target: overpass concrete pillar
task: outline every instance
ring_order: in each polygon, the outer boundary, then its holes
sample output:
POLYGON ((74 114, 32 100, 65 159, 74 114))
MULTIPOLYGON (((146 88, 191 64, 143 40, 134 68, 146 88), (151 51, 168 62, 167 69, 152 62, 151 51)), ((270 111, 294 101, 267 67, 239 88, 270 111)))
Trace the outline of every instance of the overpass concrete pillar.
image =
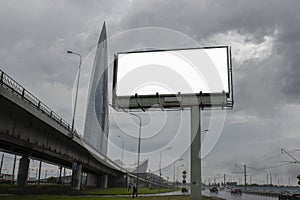
POLYGON ((108 175, 101 175, 99 178, 99 186, 102 188, 107 188, 108 186, 108 175))
POLYGON ((97 181, 98 183, 98 175, 89 173, 87 175, 87 186, 90 187, 97 187, 98 186, 97 181))
POLYGON ((127 180, 126 178, 127 183, 127 187, 128 189, 129 185, 131 185, 131 180, 128 174, 127 176, 127 180))
POLYGON ((128 177, 127 173, 124 177, 123 182, 124 180, 124 184, 123 187, 128 188, 129 184, 128 177))
POLYGON ((81 183, 82 171, 82 164, 74 162, 72 168, 72 188, 75 190, 80 190, 81 183))
POLYGON ((20 159, 19 166, 17 180, 17 186, 20 187, 25 187, 26 183, 27 183, 29 167, 30 159, 26 156, 24 156, 20 159))

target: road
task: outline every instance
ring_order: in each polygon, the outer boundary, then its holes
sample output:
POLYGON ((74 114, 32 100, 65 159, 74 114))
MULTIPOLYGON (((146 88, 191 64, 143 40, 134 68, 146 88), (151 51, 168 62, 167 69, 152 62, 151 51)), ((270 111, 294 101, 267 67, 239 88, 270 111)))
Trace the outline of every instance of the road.
POLYGON ((224 191, 220 191, 217 193, 210 193, 209 190, 205 190, 204 192, 203 190, 203 194, 207 196, 211 196, 218 197, 228 200, 278 200, 278 197, 268 197, 255 195, 245 194, 244 193, 241 195, 231 195, 231 193, 229 192, 224 191))
MULTIPOLYGON (((201 192, 203 193, 202 194, 206 196, 217 197, 228 200, 278 200, 278 197, 269 197, 256 195, 246 194, 243 193, 242 195, 231 195, 231 193, 229 192, 224 191, 220 191, 217 193, 210 193, 209 190, 205 190, 201 192)), ((141 194, 138 196, 161 196, 178 195, 182 195, 184 194, 180 192, 182 191, 177 191, 175 192, 164 193, 152 194, 141 194)))

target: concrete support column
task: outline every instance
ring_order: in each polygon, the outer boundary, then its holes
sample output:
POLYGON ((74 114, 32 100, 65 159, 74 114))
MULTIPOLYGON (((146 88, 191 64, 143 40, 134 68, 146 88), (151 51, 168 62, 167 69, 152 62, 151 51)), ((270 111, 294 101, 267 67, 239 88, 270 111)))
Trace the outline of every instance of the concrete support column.
POLYGON ((192 106, 191 109, 191 139, 191 176, 190 174, 191 180, 191 200, 201 200, 201 191, 202 193, 201 182, 201 118, 199 106, 192 106))
POLYGON ((108 186, 108 175, 101 175, 99 178, 99 186, 102 188, 107 188, 108 186))
POLYGON ((72 188, 75 190, 80 190, 81 183, 82 171, 82 164, 78 163, 75 163, 74 161, 72 168, 72 188))
POLYGON ((128 174, 127 176, 127 180, 126 178, 127 184, 127 189, 129 187, 130 183, 130 178, 128 174))
POLYGON ((87 175, 87 186, 90 187, 97 187, 98 186, 97 183, 98 175, 89 173, 87 175))
POLYGON ((123 178, 123 186, 124 188, 128 188, 128 183, 127 185, 128 181, 128 175, 124 175, 123 178))
POLYGON ((26 156, 24 156, 20 159, 19 166, 17 180, 17 186, 20 187, 25 187, 26 183, 27 183, 29 167, 30 159, 26 156))

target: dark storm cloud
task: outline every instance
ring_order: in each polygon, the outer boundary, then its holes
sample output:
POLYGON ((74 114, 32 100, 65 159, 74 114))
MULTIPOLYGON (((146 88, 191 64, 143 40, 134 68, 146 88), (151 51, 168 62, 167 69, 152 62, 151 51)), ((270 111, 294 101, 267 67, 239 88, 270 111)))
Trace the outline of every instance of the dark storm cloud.
MULTIPOLYGON (((288 118, 284 117, 286 112, 294 112, 291 110, 287 111, 286 105, 290 103, 299 103, 300 91, 299 43, 300 35, 299 1, 283 1, 279 0, 259 1, 236 1, 229 0, 221 1, 136 1, 120 23, 124 29, 148 26, 164 27, 180 31, 192 37, 204 45, 231 45, 233 49, 235 105, 234 111, 228 112, 226 125, 219 141, 211 154, 207 157, 208 163, 205 168, 208 172, 213 174, 218 165, 220 171, 225 168, 230 169, 234 161, 238 162, 250 163, 259 157, 269 154, 279 152, 283 142, 289 147, 286 137, 287 132, 293 133, 297 130, 288 118), (245 60, 238 62, 236 56, 242 49, 247 49, 242 56, 245 60), (242 47, 238 47, 231 40, 243 36, 240 41, 242 47), (287 123, 288 131, 280 126, 287 123), (269 50, 260 52, 261 47, 265 47, 269 50), (223 36, 214 38, 218 33, 223 36), (252 51, 257 55, 249 56, 252 51), (233 32, 233 36, 227 36, 233 32), (241 152, 239 154, 231 152, 241 152)), ((300 119, 297 114, 295 119, 300 119)))
POLYGON ((289 22, 285 27, 285 31, 280 34, 278 38, 277 49, 278 54, 282 56, 281 69, 280 69, 283 73, 278 76, 279 81, 283 84, 283 88, 285 93, 293 98, 297 98, 297 102, 300 102, 299 98, 300 92, 300 59, 299 55, 300 37, 300 17, 293 19, 292 18, 289 22))
MULTIPOLYGON (((248 150, 242 153, 249 155, 257 155, 269 146, 276 144, 280 146, 279 142, 282 134, 280 127, 281 122, 289 119, 280 117, 286 112, 286 104, 290 102, 299 102, 300 73, 298 65, 299 55, 298 44, 300 35, 299 18, 299 1, 284 1, 279 0, 265 1, 236 1, 229 0, 225 1, 138 1, 134 3, 120 23, 124 29, 148 26, 164 27, 180 31, 192 37, 204 45, 231 45, 233 49, 235 106, 234 111, 228 112, 227 123, 235 123, 236 117, 244 120, 244 126, 222 130, 228 136, 228 140, 222 137, 218 143, 220 148, 228 146, 233 142, 235 143, 233 153, 243 148, 247 140, 245 136, 252 138, 254 144, 260 137, 261 143, 256 144, 262 151, 248 150), (238 62, 236 57, 242 49, 247 49, 242 56, 244 60, 238 62), (241 47, 237 46, 232 40, 236 40, 238 37, 241 47), (268 52, 260 51, 261 46, 268 48, 268 52), (269 141, 269 137, 274 138, 275 142, 269 141), (253 134, 253 127, 259 128, 253 134), (256 55, 251 55, 252 50, 256 55), (233 134, 228 135, 228 131, 233 134), (265 126, 261 127, 262 122, 265 126), (216 38, 213 37, 222 34, 216 38)), ((227 157, 236 157, 231 154, 227 157)), ((223 152, 222 149, 216 152, 223 152)), ((221 155, 211 154, 216 156, 221 155)))
POLYGON ((112 10, 115 4, 110 1, 101 1, 100 5, 97 1, 67 1, 62 0, 56 1, 38 1, 34 0, 22 1, 7 1, 1 0, 0 3, 0 51, 1 69, 12 76, 20 83, 41 99, 65 118, 70 118, 71 100, 71 93, 75 76, 77 71, 78 59, 76 56, 66 54, 66 50, 70 50, 79 52, 84 56, 95 46, 98 36, 101 24, 106 19, 110 20, 110 14, 115 13, 112 10))
MULTIPOLYGON (((265 36, 272 35, 276 31, 276 39, 271 57, 266 61, 257 62, 256 60, 246 64, 252 69, 253 79, 246 79, 258 83, 262 83, 261 80, 256 81, 255 74, 260 79, 265 76, 276 74, 276 80, 265 80, 265 85, 269 84, 272 89, 276 90, 276 95, 284 90, 286 95, 292 95, 291 98, 295 97, 299 97, 300 90, 298 89, 300 72, 298 51, 299 47, 300 36, 299 32, 300 28, 299 11, 300 2, 295 0, 284 1, 278 0, 274 0, 260 1, 256 0, 252 1, 235 1, 231 0, 221 1, 173 1, 138 1, 134 3, 128 13, 121 22, 122 27, 127 28, 131 28, 147 26, 155 26, 171 28, 185 33, 199 41, 203 41, 212 35, 220 33, 225 33, 231 30, 235 30, 242 35, 249 34, 253 37, 248 39, 255 43, 259 43, 263 41, 265 36), (260 71, 259 68, 267 68, 260 71)), ((221 41, 229 44, 231 41, 221 41)), ((241 91, 238 89, 237 95, 241 91)), ((265 94, 263 92, 257 94, 265 94)), ((233 57, 235 52, 233 50, 233 57)))
POLYGON ((87 3, 84 1, 56 1, 55 3, 51 1, 13 1, 1 1, 0 8, 0 20, 1 28, 0 37, 1 66, 4 66, 4 70, 10 71, 14 72, 13 67, 17 68, 22 70, 22 74, 33 79, 34 71, 38 74, 37 78, 42 75, 41 79, 51 82, 62 82, 62 84, 68 84, 70 88, 76 71, 74 67, 78 63, 77 58, 66 54, 66 50, 69 49, 80 52, 84 55, 88 53, 95 45, 99 34, 101 24, 105 19, 110 20, 110 14, 114 13, 113 8, 115 4, 108 1, 101 1, 100 5, 97 1, 90 1, 87 3))
POLYGON ((249 1, 236 1, 232 0, 218 1, 185 1, 173 0, 161 1, 157 0, 155 1, 136 1, 132 6, 124 20, 122 25, 127 28, 128 27, 158 26, 172 28, 185 33, 193 35, 199 38, 207 36, 216 33, 225 32, 232 29, 264 35, 270 28, 274 28, 274 25, 285 23, 297 9, 299 2, 295 1, 289 1, 273 0, 261 1, 257 0, 249 1))

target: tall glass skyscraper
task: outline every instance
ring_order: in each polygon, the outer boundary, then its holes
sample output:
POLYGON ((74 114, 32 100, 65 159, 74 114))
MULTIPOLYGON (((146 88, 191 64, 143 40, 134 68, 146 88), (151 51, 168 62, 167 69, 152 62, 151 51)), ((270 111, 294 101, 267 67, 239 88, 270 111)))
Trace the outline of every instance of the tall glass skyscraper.
POLYGON ((107 40, 106 27, 104 22, 101 32, 97 46, 94 63, 90 81, 88 101, 87 108, 85 123, 84 134, 84 138, 101 153, 106 156, 107 152, 107 148, 109 128, 109 120, 108 116, 109 112, 108 105, 108 63, 107 44, 107 40))

